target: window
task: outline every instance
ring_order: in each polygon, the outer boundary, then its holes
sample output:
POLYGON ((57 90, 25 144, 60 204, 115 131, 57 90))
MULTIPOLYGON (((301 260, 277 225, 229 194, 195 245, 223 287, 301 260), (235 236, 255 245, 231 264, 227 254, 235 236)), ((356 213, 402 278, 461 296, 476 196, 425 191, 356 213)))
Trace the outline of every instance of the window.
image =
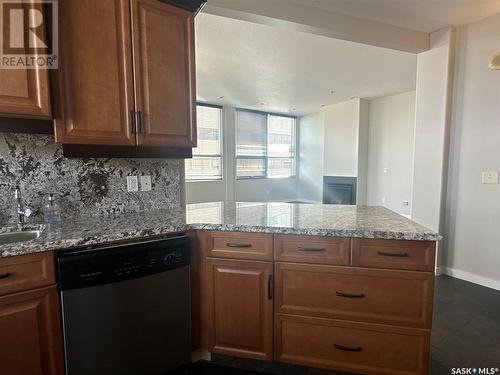
POLYGON ((295 175, 295 118, 291 117, 238 109, 237 113, 236 136, 236 175, 238 179, 253 178, 274 178, 291 177, 295 175))
POLYGON ((222 180, 222 163, 221 118, 221 107, 202 105, 197 105, 197 130, 198 146, 193 149, 193 159, 186 159, 185 168, 186 180, 190 181, 203 180, 222 180))

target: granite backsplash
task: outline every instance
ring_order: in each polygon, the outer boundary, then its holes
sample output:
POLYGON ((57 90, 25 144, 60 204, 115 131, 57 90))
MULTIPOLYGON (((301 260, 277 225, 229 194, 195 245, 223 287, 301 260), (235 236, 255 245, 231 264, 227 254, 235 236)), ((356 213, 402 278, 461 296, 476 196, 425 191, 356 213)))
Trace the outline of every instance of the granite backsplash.
POLYGON ((46 201, 49 193, 53 193, 61 208, 61 212, 64 217, 98 215, 159 209, 166 209, 180 206, 180 160, 167 159, 70 159, 63 157, 62 147, 54 142, 53 136, 4 133, 0 133, 0 223, 15 222, 16 204, 13 193, 15 186, 20 186, 25 205, 36 211, 40 209, 46 201), (126 175, 152 175, 153 190, 149 192, 127 192, 126 175))

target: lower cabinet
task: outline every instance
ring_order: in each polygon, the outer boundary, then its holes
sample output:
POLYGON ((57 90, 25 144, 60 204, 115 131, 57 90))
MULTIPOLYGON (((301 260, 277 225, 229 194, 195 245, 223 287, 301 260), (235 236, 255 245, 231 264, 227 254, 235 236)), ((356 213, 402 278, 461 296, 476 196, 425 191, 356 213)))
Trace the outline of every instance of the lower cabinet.
POLYGON ((61 340, 57 290, 54 286, 13 294, 0 297, 0 374, 5 375, 62 375, 64 371, 62 359, 62 345, 61 340))
POLYGON ((200 231, 196 236, 199 253, 200 327, 201 346, 214 353, 294 364, 371 375, 424 375, 428 373, 434 285, 434 248, 430 242, 335 238, 310 236, 274 235, 273 242, 263 234, 241 233, 221 233, 200 231), (274 243, 274 258, 269 257, 268 243, 274 243), (233 256, 239 259, 224 259, 233 256), (356 245, 353 251, 351 241, 356 245))
POLYGON ((208 318, 211 323, 209 337, 209 350, 215 353, 265 360, 272 360, 273 356, 273 264, 269 262, 248 261, 219 259, 209 258, 207 262, 208 272, 208 318))
POLYGON ((430 328, 432 321, 433 287, 435 277, 432 273, 336 266, 287 263, 276 262, 276 298, 275 309, 277 313, 336 319, 422 328, 430 328))
POLYGON ((405 328, 375 324, 359 323, 345 321, 281 315, 279 313, 276 317, 275 342, 275 360, 280 361, 294 363, 316 367, 329 368, 357 373, 380 375, 396 375, 423 374, 427 373, 427 365, 429 352, 430 330, 405 328))

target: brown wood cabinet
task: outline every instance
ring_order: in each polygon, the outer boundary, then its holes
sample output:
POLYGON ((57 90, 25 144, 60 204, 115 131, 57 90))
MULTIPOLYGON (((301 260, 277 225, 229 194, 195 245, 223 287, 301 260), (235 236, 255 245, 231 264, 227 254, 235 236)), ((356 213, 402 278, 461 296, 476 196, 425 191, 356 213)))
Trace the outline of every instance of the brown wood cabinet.
POLYGON ((294 264, 290 263, 276 263, 276 312, 281 313, 340 319, 426 328, 430 327, 432 319, 432 296, 434 280, 434 274, 422 272, 414 272, 319 265, 294 264))
POLYGON ((350 262, 350 238, 333 238, 313 236, 275 235, 274 243, 275 251, 276 261, 328 264, 348 265, 350 262))
POLYGON ((233 232, 210 232, 207 244, 208 256, 212 257, 237 259, 273 261, 273 234, 268 234, 233 232))
POLYGON ((51 268, 52 254, 37 254, 0 259, 0 305, 0 367, 2 375, 34 374, 45 375, 62 375, 64 372, 62 356, 62 341, 60 327, 59 302, 54 281, 53 269, 51 268), (9 294, 5 292, 48 284, 51 285, 9 294))
MULTIPOLYGON (((34 69, 0 69, 0 116, 7 117, 12 117, 42 119, 47 119, 51 118, 51 109, 49 85, 49 77, 48 70, 43 68, 36 68, 34 69)), ((9 34, 9 30, 1 30, 2 37, 9 34)), ((8 27, 8 23, 4 22, 2 27, 8 27)), ((26 3, 24 11, 28 11, 28 5, 26 3)), ((32 3, 29 7, 37 7, 32 3)))
POLYGON ((435 242, 360 239, 232 232, 199 231, 193 236, 194 268, 199 274, 194 280, 195 291, 194 310, 200 321, 194 325, 196 333, 195 342, 212 352, 235 356, 277 361, 364 374, 427 375, 431 331, 434 282, 435 242), (274 332, 270 326, 273 321, 272 299, 274 299, 274 332))
POLYGON ((30 255, 9 257, 0 259, 0 296, 26 290, 55 284, 54 261, 52 253, 37 254, 35 253, 30 255))
POLYGON ((25 70, 17 69, 0 69, 0 116, 7 117, 34 118, 49 119, 51 115, 48 74, 47 70, 41 69, 29 69, 25 70))
POLYGON ((317 367, 328 368, 356 373, 379 375, 395 375, 426 374, 429 353, 430 335, 429 330, 403 329, 398 327, 334 320, 281 315, 277 315, 276 320, 275 341, 275 360, 317 367))
POLYGON ((365 239, 352 239, 352 262, 353 266, 395 269, 408 270, 415 270, 433 272, 435 264, 435 252, 436 246, 435 242, 427 241, 411 241, 389 240, 365 239))
POLYGON ((264 262, 218 259, 208 259, 209 283, 209 318, 212 323, 210 327, 210 350, 215 353, 266 360, 271 360, 273 356, 273 286, 272 279, 273 271, 272 263, 264 262))
POLYGON ((193 15, 185 10, 164 4, 156 0, 132 1, 132 21, 136 100, 136 106, 138 113, 138 144, 149 146, 161 146, 190 147, 196 145, 196 132, 195 105, 196 101, 195 82, 195 61, 194 28, 193 15))
POLYGON ((130 146, 192 147, 196 145, 194 41, 194 14, 155 0, 85 0, 85 4, 69 0, 59 1, 60 27, 60 67, 55 79, 57 86, 55 113, 56 142, 70 144, 130 146))

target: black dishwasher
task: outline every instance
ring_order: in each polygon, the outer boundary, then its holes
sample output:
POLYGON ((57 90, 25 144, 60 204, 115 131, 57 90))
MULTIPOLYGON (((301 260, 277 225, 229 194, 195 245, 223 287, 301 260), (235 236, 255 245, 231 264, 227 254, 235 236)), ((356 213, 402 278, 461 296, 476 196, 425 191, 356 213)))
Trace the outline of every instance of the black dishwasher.
POLYGON ((60 290, 63 326, 66 375, 158 375, 191 362, 190 271, 189 239, 185 236, 176 237, 115 246, 98 249, 67 251, 59 253, 57 257, 58 285, 60 290))

